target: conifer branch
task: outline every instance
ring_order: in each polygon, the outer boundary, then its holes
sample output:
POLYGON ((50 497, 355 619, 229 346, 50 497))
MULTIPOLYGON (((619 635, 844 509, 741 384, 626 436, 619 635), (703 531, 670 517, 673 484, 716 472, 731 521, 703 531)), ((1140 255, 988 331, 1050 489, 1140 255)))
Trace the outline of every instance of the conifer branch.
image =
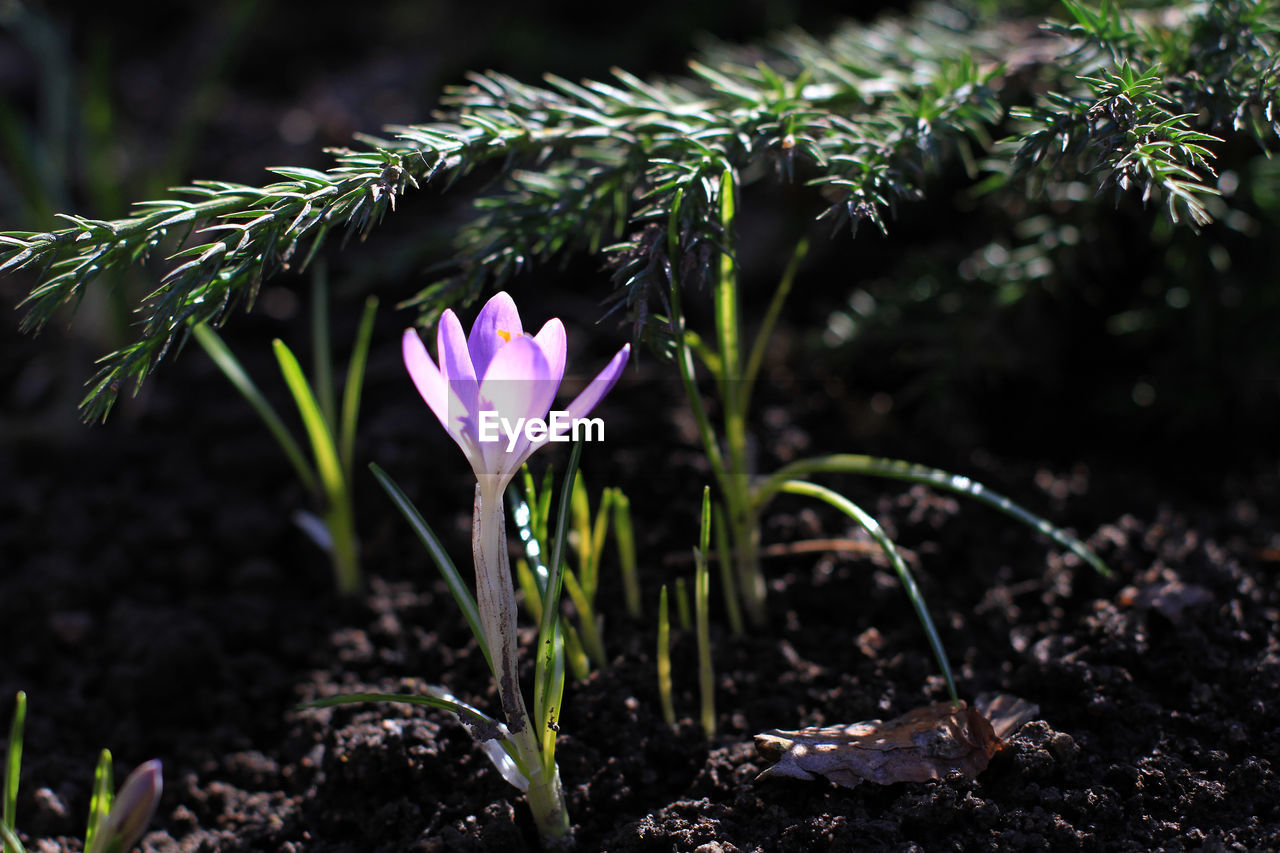
POLYGON ((769 177, 808 184, 820 200, 813 213, 855 228, 864 221, 883 231, 898 202, 923 198, 930 171, 957 159, 973 173, 981 156, 1004 185, 1081 179, 1164 202, 1170 219, 1202 226, 1214 211, 1214 145, 1231 132, 1249 131, 1265 147, 1279 134, 1277 25, 1269 5, 1249 0, 1181 3, 1144 17, 1067 0, 1073 20, 1037 32, 1033 22, 989 19, 933 5, 913 17, 846 26, 825 40, 790 32, 763 47, 712 49, 681 79, 648 82, 619 69, 611 81, 572 82, 551 76, 534 86, 497 73, 471 74, 467 84, 450 90, 432 123, 389 129, 389 140, 363 138, 366 149, 340 149, 330 170, 273 168, 278 180, 261 187, 207 181, 176 189, 171 199, 141 203, 133 217, 109 222, 67 216, 67 229, 0 234, 0 273, 29 268, 38 278, 24 305, 23 329, 38 330, 61 305, 75 305, 104 269, 151 262, 160 266, 160 285, 140 302, 138 340, 104 358, 82 406, 87 418, 104 417, 123 383, 139 385, 192 322, 222 323, 233 306, 250 307, 263 279, 283 269, 304 269, 332 231, 364 237, 409 189, 435 182, 446 187, 484 162, 497 164, 497 177, 478 194, 474 214, 456 238, 453 256, 414 300, 428 322, 446 305, 473 300, 486 287, 503 285, 525 268, 580 251, 603 255, 614 265, 615 310, 625 310, 639 335, 663 338, 663 295, 672 270, 694 285, 726 242, 718 230, 720 175, 730 173, 736 186, 769 177), (1013 132, 1001 148, 989 138, 1013 132))

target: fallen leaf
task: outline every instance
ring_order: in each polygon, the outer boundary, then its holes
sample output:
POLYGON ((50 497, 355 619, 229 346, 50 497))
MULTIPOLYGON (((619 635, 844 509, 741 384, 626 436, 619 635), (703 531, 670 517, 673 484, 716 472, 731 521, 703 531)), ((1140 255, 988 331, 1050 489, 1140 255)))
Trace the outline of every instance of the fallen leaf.
POLYGON ((1017 697, 1007 694, 989 694, 980 695, 975 701, 975 707, 989 722, 997 738, 1004 741, 1025 723, 1035 718, 1039 713, 1039 706, 1017 697))
POLYGON ((1175 625, 1180 625, 1184 622, 1183 613, 1184 609, 1197 609, 1213 602, 1214 597, 1211 591, 1203 586, 1192 584, 1184 584, 1178 580, 1147 584, 1140 589, 1133 587, 1125 587, 1118 596, 1119 602, 1124 606, 1133 606, 1145 610, 1153 609, 1159 612, 1175 625))
POLYGON ((959 771, 971 779, 983 770, 1002 743, 985 715, 963 703, 939 702, 913 710, 889 721, 871 720, 844 726, 813 727, 794 731, 775 730, 755 736, 756 751, 776 764, 764 770, 757 778, 790 778, 808 780, 821 776, 840 786, 853 787, 863 780, 885 785, 905 781, 923 781, 942 778, 952 771, 959 771))

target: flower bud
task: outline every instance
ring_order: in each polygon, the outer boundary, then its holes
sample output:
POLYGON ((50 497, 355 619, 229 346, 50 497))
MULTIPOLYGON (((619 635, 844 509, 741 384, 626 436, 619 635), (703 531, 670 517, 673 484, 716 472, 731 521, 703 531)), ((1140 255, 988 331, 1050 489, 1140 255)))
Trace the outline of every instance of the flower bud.
POLYGON ((94 838, 94 843, 88 853, 128 853, 142 837, 151 822, 157 808, 163 787, 161 763, 157 758, 138 766, 125 780, 113 802, 110 810, 99 826, 94 838))

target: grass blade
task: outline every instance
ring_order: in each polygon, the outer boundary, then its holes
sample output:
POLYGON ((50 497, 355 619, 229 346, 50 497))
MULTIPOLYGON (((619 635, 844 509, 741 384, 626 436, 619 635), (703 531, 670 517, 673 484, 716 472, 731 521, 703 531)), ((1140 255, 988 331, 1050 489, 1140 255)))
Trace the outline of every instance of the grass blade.
POLYGON ((602 493, 591 532, 589 551, 589 563, 584 566, 584 586, 590 600, 594 606, 599 583, 599 570, 613 512, 614 490, 607 487, 602 493), (589 565, 590 571, 585 571, 589 565))
POLYGON ((585 651, 596 667, 602 667, 606 660, 602 639, 596 625, 596 617, 593 604, 574 572, 566 566, 563 570, 563 585, 579 614, 579 634, 585 651))
POLYGON ((273 343, 273 349, 286 383, 294 399, 310 441, 320 480, 327 496, 333 504, 344 489, 344 480, 331 429, 320 407, 319 403, 296 358, 288 347, 277 338, 273 343))
POLYGON ((734 637, 742 637, 744 633, 743 619, 732 562, 732 551, 728 529, 723 510, 721 505, 716 505, 713 511, 713 523, 718 561, 719 565, 727 616, 731 632, 734 637))
POLYGON ((801 239, 797 245, 767 309, 753 344, 743 376, 743 387, 741 403, 744 413, 749 409, 754 386, 763 362, 764 354, 783 306, 791 290, 800 265, 808 251, 808 239, 801 239))
POLYGON ((355 439, 358 415, 375 317, 379 302, 375 296, 367 298, 351 355, 344 390, 341 420, 339 428, 340 444, 340 459, 345 476, 350 479, 352 475, 355 439))
POLYGON ((6 853, 27 853, 26 849, 22 844, 15 831, 0 823, 0 839, 2 839, 6 853))
MULTIPOLYGON (((560 601, 562 597, 564 552, 570 520, 573 486, 578 474, 584 442, 580 439, 574 443, 563 478, 554 536, 552 541, 548 581, 543 600, 542 617, 538 634, 538 646, 540 650, 535 669, 535 718, 543 728, 539 734, 543 749, 544 772, 551 774, 556 772, 554 761, 554 730, 551 725, 562 703, 565 680, 564 646, 560 622, 560 601), (545 748, 549 739, 552 743, 552 749, 545 748)), ((550 489, 544 489, 542 497, 547 498, 550 489)))
POLYGON ((497 720, 474 707, 455 698, 446 698, 436 695, 402 694, 375 692, 343 694, 310 701, 297 706, 300 711, 372 702, 389 702, 430 707, 455 713, 474 734, 478 733, 488 739, 506 739, 505 726, 497 720))
POLYGON ((444 578, 452 596, 460 609, 495 678, 497 675, 480 621, 478 609, 473 595, 436 535, 407 496, 384 470, 372 462, 369 467, 374 476, 416 533, 444 578))
POLYGON ((670 624, 667 586, 663 584, 660 590, 658 609, 657 650, 657 676, 660 701, 663 717, 668 726, 674 729, 676 721, 674 708, 670 653, 670 624))
POLYGON ((699 680, 701 721, 705 737, 709 740, 715 736, 716 728, 714 686, 714 671, 712 667, 709 628, 709 572, 706 556, 709 547, 711 522, 710 497, 710 486, 704 486, 701 515, 699 546, 694 550, 695 566, 695 609, 699 680))
POLYGON ((110 810, 114 794, 112 759, 110 751, 103 748, 95 772, 85 842, 85 851, 94 851, 94 840, 98 835, 102 821, 105 820, 110 810))
POLYGON ((527 791, 529 786, 528 775, 520 766, 516 756, 516 750, 505 725, 471 705, 456 698, 442 688, 426 684, 424 688, 430 695, 371 692, 340 695, 315 700, 298 706, 299 710, 307 710, 370 702, 388 702, 429 707, 454 714, 463 724, 473 738, 494 764, 504 779, 520 790, 527 791))
POLYGON ((583 476, 580 471, 574 481, 571 498, 572 520, 572 527, 575 538, 574 542, 580 578, 587 589, 591 588, 590 567, 592 540, 591 519, 589 497, 583 476))
POLYGON ((318 494, 320 486, 315 473, 307 461, 305 455, 279 416, 245 371, 238 360, 215 331, 205 323, 191 326, 192 335, 215 364, 257 413, 278 443, 307 489, 318 494))
POLYGON ((754 498, 757 507, 762 507, 788 481, 815 473, 850 473, 894 479, 923 484, 970 497, 996 509, 1035 529, 1074 553, 1105 577, 1112 577, 1111 569, 1080 540, 1003 496, 968 478, 938 469, 905 461, 850 454, 837 454, 797 462, 784 466, 756 487, 754 498))
POLYGON ((353 594, 358 590, 360 583, 358 547, 350 486, 339 458, 330 420, 325 415, 295 356, 280 339, 273 340, 273 348, 286 383, 291 392, 309 438, 326 501, 324 515, 333 543, 331 552, 339 587, 344 594, 353 594))
POLYGON ((679 627, 687 632, 692 626, 692 612, 686 584, 683 577, 678 577, 675 582, 675 594, 679 627))
POLYGON ((622 577, 626 609, 630 617, 636 620, 643 618, 642 599, 638 575, 635 543, 629 499, 620 488, 615 488, 613 508, 615 540, 622 577))
POLYGON ((566 635, 563 629, 567 627, 558 619, 554 625, 552 640, 546 647, 546 668, 542 715, 538 721, 541 731, 541 750, 545 772, 555 773, 555 753, 558 724, 566 681, 566 635))
POLYGON ((958 703, 958 697, 950 664, 924 598, 896 547, 872 517, 847 498, 825 487, 799 480, 791 480, 781 484, 780 491, 816 498, 829 504, 847 515, 861 526, 877 543, 890 561, 912 604, 925 631, 946 682, 953 703, 958 703))
POLYGON ((518 586, 523 598, 523 602, 533 622, 541 623, 541 593, 533 572, 527 560, 522 558, 516 560, 515 568, 518 586))
POLYGON ((6 831, 5 842, 5 853, 17 853, 23 849, 16 836, 16 807, 19 784, 27 703, 25 692, 20 691, 16 694, 14 714, 9 735, 3 791, 3 807, 0 813, 0 827, 6 831))

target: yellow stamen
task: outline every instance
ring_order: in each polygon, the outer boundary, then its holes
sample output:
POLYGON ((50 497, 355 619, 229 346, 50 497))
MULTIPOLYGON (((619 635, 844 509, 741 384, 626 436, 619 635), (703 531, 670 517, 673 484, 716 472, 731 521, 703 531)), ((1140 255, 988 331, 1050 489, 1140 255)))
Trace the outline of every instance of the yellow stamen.
POLYGON ((495 331, 505 342, 509 342, 511 339, 511 334, 503 330, 500 329, 495 331))

